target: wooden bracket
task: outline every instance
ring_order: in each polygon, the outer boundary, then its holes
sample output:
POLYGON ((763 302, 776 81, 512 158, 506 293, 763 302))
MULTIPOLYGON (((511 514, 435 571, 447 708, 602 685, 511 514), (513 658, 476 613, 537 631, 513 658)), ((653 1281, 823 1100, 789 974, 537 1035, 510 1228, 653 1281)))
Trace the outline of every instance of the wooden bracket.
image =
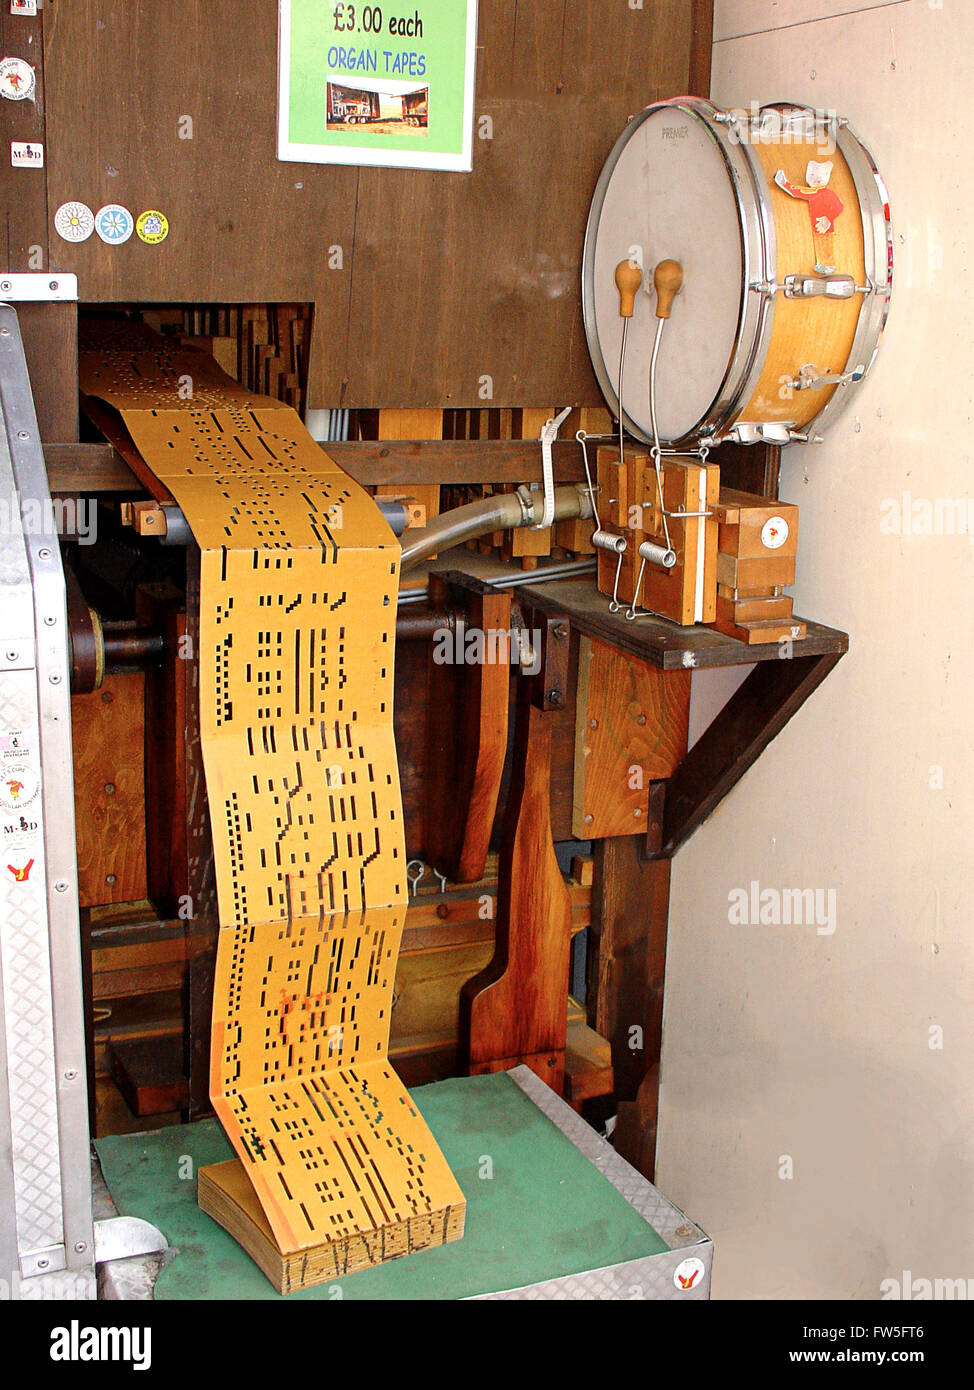
POLYGON ((669 779, 666 791, 662 838, 657 857, 671 858, 707 818, 841 659, 842 652, 761 662, 754 669, 669 779))

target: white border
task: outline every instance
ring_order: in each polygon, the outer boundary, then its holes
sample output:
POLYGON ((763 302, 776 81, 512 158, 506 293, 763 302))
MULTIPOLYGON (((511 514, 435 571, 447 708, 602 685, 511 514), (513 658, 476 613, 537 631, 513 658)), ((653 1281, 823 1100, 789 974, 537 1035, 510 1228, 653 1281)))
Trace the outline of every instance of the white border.
POLYGON ((294 143, 288 140, 291 0, 279 0, 277 151, 277 160, 284 161, 374 167, 408 168, 468 172, 472 171, 473 109, 477 46, 478 0, 467 0, 466 56, 464 86, 463 147, 459 154, 414 152, 410 150, 370 150, 366 148, 294 143))

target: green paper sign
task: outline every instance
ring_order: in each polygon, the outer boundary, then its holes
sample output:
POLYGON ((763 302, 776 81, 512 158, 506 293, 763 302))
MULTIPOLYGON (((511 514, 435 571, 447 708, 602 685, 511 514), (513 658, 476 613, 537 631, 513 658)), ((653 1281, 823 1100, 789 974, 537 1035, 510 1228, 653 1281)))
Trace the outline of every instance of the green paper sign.
POLYGON ((294 161, 469 171, 472 166, 472 131, 478 0, 387 0, 377 5, 339 0, 279 0, 278 159, 294 161))

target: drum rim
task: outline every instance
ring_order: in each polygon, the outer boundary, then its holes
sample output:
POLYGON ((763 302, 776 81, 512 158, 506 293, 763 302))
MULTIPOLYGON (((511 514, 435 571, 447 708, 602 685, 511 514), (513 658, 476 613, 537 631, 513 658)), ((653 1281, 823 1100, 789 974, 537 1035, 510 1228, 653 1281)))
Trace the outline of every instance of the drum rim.
MULTIPOLYGON (((594 268, 599 219, 604 205, 607 188, 622 153, 637 129, 658 110, 681 109, 700 123, 714 141, 723 158, 738 214, 742 261, 742 281, 734 347, 716 394, 706 412, 687 433, 675 438, 660 436, 662 444, 677 448, 709 447, 719 441, 723 429, 750 397, 760 375, 761 349, 767 349, 773 324, 774 303, 763 296, 750 295, 748 287, 773 275, 777 254, 774 222, 765 198, 761 198, 760 170, 747 145, 729 139, 725 123, 715 119, 723 111, 708 99, 692 96, 682 96, 651 103, 631 118, 615 142, 603 166, 590 205, 582 258, 582 310, 587 343, 595 375, 611 412, 618 420, 620 404, 612 375, 601 348, 595 315, 594 268), (753 193, 751 208, 745 204, 744 185, 753 193)), ((623 423, 628 433, 645 443, 654 443, 651 437, 623 410, 623 423)))

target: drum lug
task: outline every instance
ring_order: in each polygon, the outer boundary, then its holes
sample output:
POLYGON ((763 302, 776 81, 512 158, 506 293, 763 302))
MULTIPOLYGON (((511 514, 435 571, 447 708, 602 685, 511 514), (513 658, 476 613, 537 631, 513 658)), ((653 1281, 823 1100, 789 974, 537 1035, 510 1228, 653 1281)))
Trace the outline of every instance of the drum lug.
POLYGON ((823 297, 843 300, 852 298, 857 292, 868 292, 857 287, 853 276, 845 274, 822 276, 813 276, 805 274, 792 274, 785 277, 783 289, 788 299, 823 297))
POLYGON ((801 369, 798 377, 789 383, 793 389, 800 391, 807 390, 819 390, 829 386, 840 386, 856 383, 862 380, 866 373, 866 366, 861 364, 850 372, 838 374, 822 374, 815 364, 806 364, 801 369))

